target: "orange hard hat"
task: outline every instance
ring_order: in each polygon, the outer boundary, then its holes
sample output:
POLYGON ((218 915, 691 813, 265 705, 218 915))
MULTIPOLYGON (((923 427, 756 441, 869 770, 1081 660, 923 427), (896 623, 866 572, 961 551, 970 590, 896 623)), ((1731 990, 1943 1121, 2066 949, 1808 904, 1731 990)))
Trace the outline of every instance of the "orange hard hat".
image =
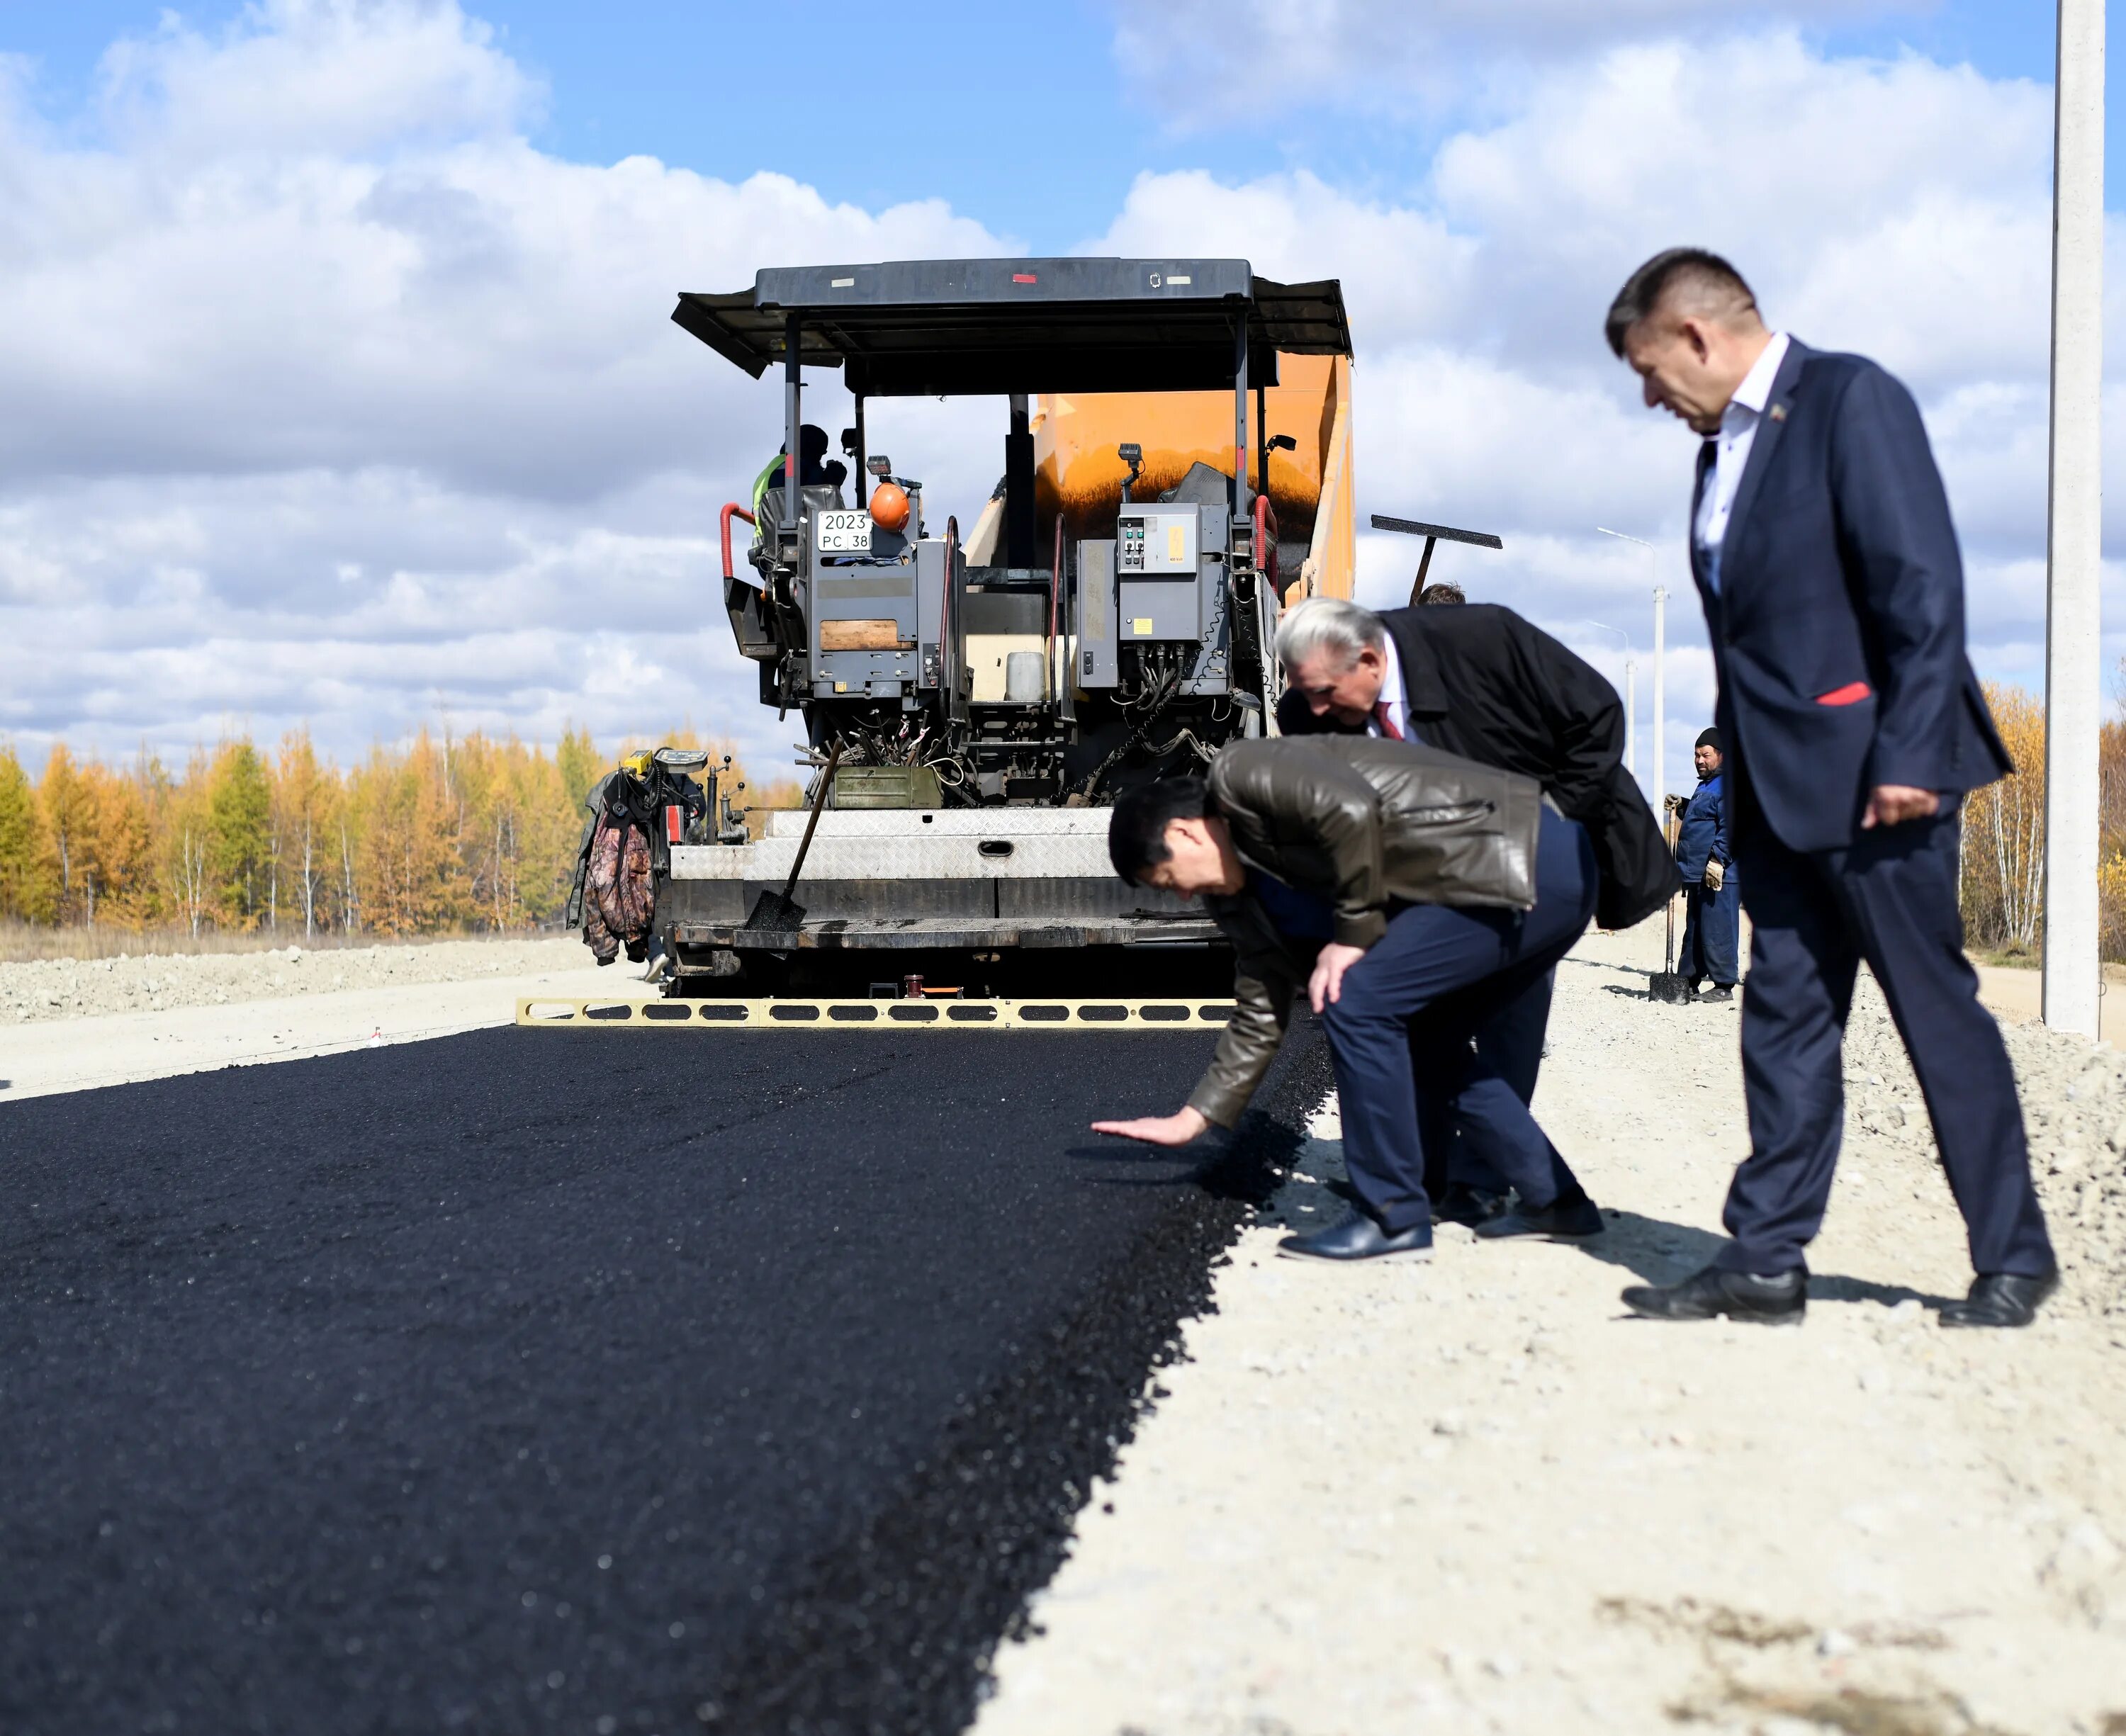
POLYGON ((894 482, 886 481, 880 483, 871 494, 869 509, 875 523, 889 532, 899 533, 907 527, 910 516, 910 501, 905 490, 894 482))

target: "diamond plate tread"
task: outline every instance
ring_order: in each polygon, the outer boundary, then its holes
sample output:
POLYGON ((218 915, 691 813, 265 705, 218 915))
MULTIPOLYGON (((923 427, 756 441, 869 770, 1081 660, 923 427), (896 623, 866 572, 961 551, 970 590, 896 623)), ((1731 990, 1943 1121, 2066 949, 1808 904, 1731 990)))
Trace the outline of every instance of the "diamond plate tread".
POLYGON ((634 1000, 527 997, 517 1001, 516 1025, 546 1029, 621 1028, 631 1029, 772 1028, 781 1029, 911 1031, 947 1029, 1117 1031, 1217 1029, 1230 1021, 1235 1006, 1231 1000, 1039 999, 1016 1001, 944 1000, 927 1001, 835 999, 634 1000))

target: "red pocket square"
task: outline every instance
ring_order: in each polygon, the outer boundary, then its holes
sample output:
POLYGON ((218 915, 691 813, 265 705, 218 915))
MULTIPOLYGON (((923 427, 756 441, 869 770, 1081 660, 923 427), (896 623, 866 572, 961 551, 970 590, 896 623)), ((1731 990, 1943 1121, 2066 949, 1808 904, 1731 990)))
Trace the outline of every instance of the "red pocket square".
POLYGON ((1866 682, 1855 682, 1818 696, 1814 703, 1825 706, 1845 706, 1855 704, 1873 696, 1873 688, 1866 682))

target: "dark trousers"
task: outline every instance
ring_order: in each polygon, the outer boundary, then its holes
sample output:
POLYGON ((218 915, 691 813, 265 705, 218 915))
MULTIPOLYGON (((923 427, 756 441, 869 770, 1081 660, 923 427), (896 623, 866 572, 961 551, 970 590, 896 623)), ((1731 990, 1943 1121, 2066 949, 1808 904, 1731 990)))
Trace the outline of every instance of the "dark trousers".
POLYGON ((1391 1235, 1429 1222, 1426 1144, 1439 1149, 1456 1125, 1533 1208, 1577 1193, 1580 1184, 1532 1117, 1517 1083, 1533 1088, 1528 1031, 1534 1025, 1533 1056, 1539 1056, 1552 969, 1585 928, 1595 903, 1596 877, 1592 850, 1583 828, 1545 809, 1537 856, 1537 905, 1526 913, 1413 904, 1391 916, 1386 935, 1344 976, 1340 997, 1322 1015, 1338 1083, 1347 1168, 1362 1206, 1391 1235))
POLYGON ((1955 813, 1865 832, 1847 849, 1801 854, 1778 841, 1738 777, 1733 795, 1736 851, 1753 929, 1751 961, 1742 999, 1741 1048, 1752 1149, 1732 1184, 1723 1220, 1732 1238, 1715 1263, 1761 1275, 1805 1267, 1804 1249, 1818 1231, 1833 1182, 1843 1123, 1842 1041, 1859 960, 1865 959, 1881 987, 1917 1075, 1952 1193, 1967 1223, 1972 1265, 1979 1273, 2045 1274, 2055 1263, 2033 1185, 2015 1083, 1997 1025, 1977 1000, 1977 977, 1964 955, 1956 887, 1960 825, 1955 813))
POLYGON ((1708 978, 1714 985, 1732 987, 1738 981, 1739 920, 1741 908, 1740 875, 1731 870, 1726 881, 1716 893, 1700 884, 1686 888, 1686 919, 1678 972, 1691 984, 1708 978))
POLYGON ((1520 1121, 1496 1094, 1508 1092, 1524 1107, 1531 1103, 1538 1079, 1555 978, 1555 967, 1508 993, 1486 992, 1487 985, 1446 998, 1409 1021, 1409 1038, 1425 1166, 1424 1186, 1435 1205, 1451 1186, 1504 1195, 1510 1186, 1500 1165, 1499 1144, 1511 1139, 1520 1121), (1454 1068, 1441 1064, 1457 1041, 1474 1054, 1477 1064, 1457 1080, 1454 1068))

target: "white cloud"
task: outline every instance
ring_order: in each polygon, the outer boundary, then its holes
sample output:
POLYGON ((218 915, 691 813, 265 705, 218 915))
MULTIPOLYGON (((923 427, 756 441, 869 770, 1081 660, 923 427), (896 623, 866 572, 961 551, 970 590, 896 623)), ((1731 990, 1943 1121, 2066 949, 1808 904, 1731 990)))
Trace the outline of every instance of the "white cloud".
MULTIPOLYGON (((1434 569, 1552 625, 1615 678, 1623 653, 1589 618, 1628 630, 1645 668, 1654 577, 1670 588, 1669 694, 1674 715, 1703 718, 1713 690, 1681 541, 1694 440, 1666 417, 1646 412, 1599 335, 1603 312, 1628 269, 1659 248, 1686 240, 1727 251, 1751 276, 1771 319, 1823 347, 1864 350, 1901 375, 1920 397, 1970 557, 1971 633, 1982 670, 2026 683, 2042 676, 2030 649, 2041 642, 2050 229, 2050 92, 1917 59, 1826 60, 1788 30, 1632 42, 1532 71, 1509 116, 1448 136, 1404 202, 1363 201, 1301 174, 1222 187, 1199 173, 1141 177, 1099 250, 1178 229, 1202 250, 1248 253, 1263 270, 1343 276, 1358 340, 1358 507, 1500 531, 1504 554, 1443 549, 1434 569), (1640 552, 1594 533, 1599 523, 1650 537, 1662 550, 1655 574, 1640 552)), ((1408 539, 1376 537, 1361 549, 1361 595, 1384 604, 1406 597, 1418 550, 1408 539)), ((1354 33, 1381 27, 1390 10, 1330 6, 1306 12, 1306 30, 1343 58, 1354 33)), ((1515 41, 1531 25, 1527 7, 1502 6, 1495 21, 1515 41)), ((1680 777, 1688 754, 1671 741, 1671 775, 1680 777)))
MULTIPOLYGON (((302 719, 343 754, 434 715, 551 738, 572 717, 610 738, 692 718, 785 759, 791 731, 763 710, 723 619, 712 535, 720 501, 740 496, 781 436, 781 401, 669 323, 676 290, 739 287, 763 263, 1009 252, 1009 246, 933 199, 869 213, 772 174, 728 182, 635 158, 606 167, 566 163, 533 150, 515 130, 534 94, 481 26, 448 5, 276 2, 213 41, 170 26, 106 57, 110 142, 93 150, 58 143, 18 108, 0 114, 0 232, 12 267, 0 280, 0 462, 10 480, 0 497, 0 724, 35 755, 54 735, 120 753, 143 741, 170 753, 234 724, 268 735, 302 719)), ((880 432, 920 431, 930 479, 985 497, 998 461, 976 407, 923 406, 874 416, 880 432)))
POLYGON ((1163 6, 1117 7, 1116 61, 1177 127, 1262 114, 1267 90, 1286 125, 1306 119, 1299 105, 1311 100, 1410 120, 1413 107, 1445 115, 1519 108, 1519 85, 1531 68, 1584 60, 1609 47, 1652 39, 1726 39, 1769 21, 1830 21, 1925 10, 1927 0, 1169 0, 1163 6))
POLYGON ((177 13, 166 12, 152 35, 119 40, 104 54, 99 69, 100 107, 110 125, 165 155, 202 159, 246 153, 360 153, 480 133, 503 137, 536 110, 543 92, 495 47, 488 26, 464 16, 453 0, 254 0, 238 19, 211 38, 187 26, 177 13))
MULTIPOLYGON (((1014 251, 935 199, 864 211, 774 174, 722 180, 639 158, 599 167, 559 162, 522 136, 543 94, 454 6, 274 2, 211 40, 170 25, 108 58, 99 146, 58 140, 0 90, 0 725, 34 753, 54 734, 120 753, 144 740, 172 752, 234 722, 269 737, 305 718, 343 754, 436 715, 549 738, 573 718, 607 738, 682 719, 737 734, 763 762, 784 757, 795 726, 761 709, 721 617, 713 523, 779 440, 779 401, 668 323, 675 290, 737 287, 763 263, 1014 251)), ((1680 550, 1691 439, 1644 408, 1599 340, 1600 316, 1624 271, 1656 248, 1690 238, 1732 252, 1774 317, 1817 343, 1874 352, 1920 392, 1972 557, 1972 630, 1982 667, 2027 680, 2041 622, 2050 106, 2043 90, 1921 61, 1826 61, 1789 31, 1736 35, 1711 0, 1646 0, 1632 8, 1457 1, 1410 33, 1480 72, 1502 45, 1544 43, 1488 116, 1439 142, 1420 186, 1365 196, 1300 170, 1235 186, 1202 172, 1140 177, 1094 252, 1242 253, 1269 276, 1342 277, 1357 333, 1359 506, 1500 531, 1504 553, 1443 549, 1435 569, 1550 624, 1615 676, 1623 653, 1594 620, 1631 633, 1646 701, 1647 570, 1640 552, 1594 534, 1599 522, 1653 538, 1670 587, 1673 715, 1703 719, 1712 690, 1680 550), (1571 32, 1599 11, 1604 46, 1571 32)), ((998 468, 996 407, 911 401, 875 406, 872 441, 928 480, 934 519, 985 498, 998 468)), ((1399 78, 1391 28, 1406 7, 1261 5, 1292 24, 1279 90, 1306 89, 1316 48, 1399 78)), ((1132 24, 1146 54, 1221 54, 1235 22, 1187 3, 1132 24)), ((1361 540, 1361 594, 1385 603, 1406 593, 1416 545, 1370 532, 1361 540)), ((814 419, 839 426, 834 391, 814 419)))

